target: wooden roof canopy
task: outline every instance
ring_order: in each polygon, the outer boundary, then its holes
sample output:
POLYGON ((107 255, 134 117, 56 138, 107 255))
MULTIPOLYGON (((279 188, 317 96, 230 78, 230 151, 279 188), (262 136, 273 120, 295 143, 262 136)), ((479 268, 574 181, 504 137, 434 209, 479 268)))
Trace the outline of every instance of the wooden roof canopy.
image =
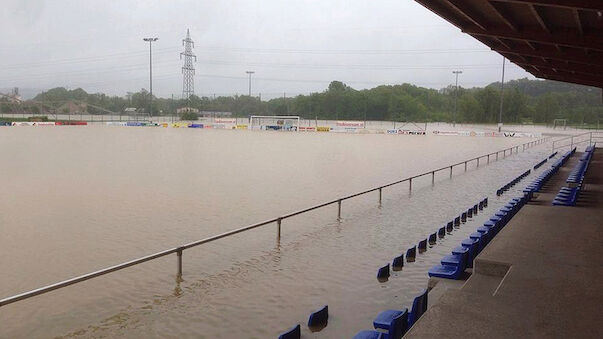
POLYGON ((603 0, 416 0, 416 1, 505 57, 536 77, 603 88, 603 0))

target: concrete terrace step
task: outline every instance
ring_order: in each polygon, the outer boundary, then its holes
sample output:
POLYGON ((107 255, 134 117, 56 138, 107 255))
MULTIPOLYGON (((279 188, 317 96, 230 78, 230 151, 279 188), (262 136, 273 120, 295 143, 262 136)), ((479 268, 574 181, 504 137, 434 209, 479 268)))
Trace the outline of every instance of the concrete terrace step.
MULTIPOLYGON (((551 206, 550 202, 555 194, 544 191, 533 203, 526 205, 477 257, 473 274, 460 288, 452 288, 444 282, 436 284, 433 291, 440 290, 429 299, 434 302, 417 324, 406 334, 405 338, 459 338, 476 337, 499 338, 592 338, 603 337, 603 329, 598 325, 603 317, 603 206, 603 158, 602 149, 597 149, 586 176, 585 199, 580 199, 576 207, 551 206)), ((575 163, 569 162, 551 180, 549 189, 553 192, 563 185, 575 163)))

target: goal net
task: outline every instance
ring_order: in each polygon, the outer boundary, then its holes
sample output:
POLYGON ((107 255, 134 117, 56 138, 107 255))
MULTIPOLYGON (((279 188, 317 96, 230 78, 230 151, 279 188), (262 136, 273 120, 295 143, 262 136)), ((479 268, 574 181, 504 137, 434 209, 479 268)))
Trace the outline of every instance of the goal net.
POLYGON ((249 121, 249 128, 257 130, 273 130, 294 131, 298 131, 300 124, 300 116, 250 116, 249 121))

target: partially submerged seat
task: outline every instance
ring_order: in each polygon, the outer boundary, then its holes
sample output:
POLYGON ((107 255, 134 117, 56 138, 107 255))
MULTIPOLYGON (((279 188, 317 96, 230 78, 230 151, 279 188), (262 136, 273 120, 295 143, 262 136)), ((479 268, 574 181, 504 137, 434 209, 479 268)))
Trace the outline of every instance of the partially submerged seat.
POLYGON ((388 264, 380 268, 379 269, 377 273, 377 278, 381 280, 389 278, 390 274, 390 267, 389 262, 388 264))
POLYGON ((399 256, 394 258, 392 264, 392 268, 400 268, 404 266, 404 256, 403 254, 399 256))
POLYGON ((421 240, 418 244, 418 246, 417 246, 420 251, 422 251, 426 250, 427 246, 427 239, 423 239, 425 240, 421 240))
POLYGON ((321 329, 327 326, 328 322, 328 305, 325 305, 320 309, 312 313, 311 314, 308 321, 308 327, 317 329, 319 328, 321 329))
POLYGON ((297 325, 280 334, 278 338, 279 339, 300 339, 301 333, 300 328, 300 324, 297 324, 297 325))
POLYGON ((412 259, 416 258, 416 246, 413 246, 407 250, 406 255, 407 261, 409 260, 407 259, 412 259))

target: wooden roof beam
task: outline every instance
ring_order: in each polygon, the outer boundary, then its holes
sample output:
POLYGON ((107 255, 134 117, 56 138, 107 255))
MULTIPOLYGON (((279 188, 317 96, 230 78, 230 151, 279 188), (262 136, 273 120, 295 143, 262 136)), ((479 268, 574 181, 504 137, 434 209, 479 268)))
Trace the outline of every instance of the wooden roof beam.
POLYGON ((445 3, 454 10, 460 15, 471 22, 476 26, 483 30, 487 30, 488 28, 486 21, 480 14, 473 9, 468 6, 465 1, 455 0, 443 0, 444 4, 445 3))
POLYGON ((585 0, 489 0, 491 1, 507 3, 512 3, 530 5, 535 5, 555 7, 562 8, 571 9, 575 8, 583 10, 589 10, 594 11, 603 10, 603 7, 599 1, 585 0))
POLYGON ((580 19, 580 14, 578 9, 572 9, 572 14, 576 23, 577 28, 580 36, 584 36, 584 32, 581 17, 580 19))
POLYGON ((524 68, 531 66, 539 67, 537 68, 542 69, 547 69, 555 71, 573 72, 602 77, 603 75, 603 67, 596 69, 591 66, 583 65, 566 65, 562 63, 554 63, 548 64, 543 62, 539 60, 534 60, 527 62, 521 61, 511 58, 509 58, 510 61, 524 68))
POLYGON ((541 72, 529 72, 539 78, 541 78, 558 81, 575 83, 594 87, 603 88, 603 78, 595 79, 585 78, 581 76, 569 76, 549 73, 540 71, 541 72))
POLYGON ((512 30, 514 31, 518 31, 517 24, 512 21, 509 17, 509 14, 500 9, 490 1, 486 1, 485 3, 490 7, 499 19, 500 20, 512 30))
POLYGON ((528 7, 530 11, 543 30, 549 34, 551 34, 551 30, 545 22, 539 10, 535 5, 529 4, 528 7))
POLYGON ((566 31, 561 31, 554 34, 542 34, 544 33, 525 30, 521 32, 515 32, 507 30, 493 29, 483 30, 479 29, 467 28, 462 31, 472 35, 478 35, 524 41, 528 41, 546 44, 572 47, 575 48, 586 48, 603 51, 603 36, 585 36, 581 37, 566 31))
POLYGON ((549 59, 563 61, 570 60, 575 63, 578 63, 603 66, 603 58, 591 54, 587 55, 579 52, 570 50, 566 51, 562 54, 554 52, 550 52, 539 50, 534 51, 528 48, 515 47, 511 49, 507 48, 493 48, 494 51, 503 54, 509 54, 541 58, 543 57, 549 59))

